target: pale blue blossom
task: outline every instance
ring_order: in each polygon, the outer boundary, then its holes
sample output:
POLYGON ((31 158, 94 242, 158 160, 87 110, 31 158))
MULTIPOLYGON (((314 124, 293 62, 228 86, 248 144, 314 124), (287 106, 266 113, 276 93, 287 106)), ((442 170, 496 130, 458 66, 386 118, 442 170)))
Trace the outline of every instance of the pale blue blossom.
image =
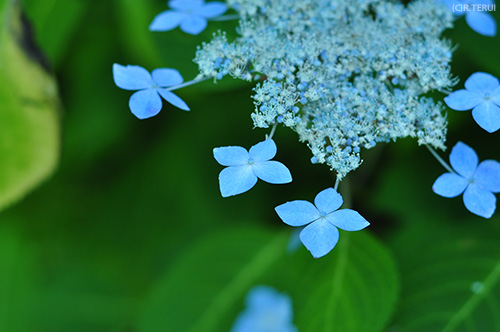
POLYGON ((494 37, 496 34, 497 27, 495 19, 488 11, 492 11, 496 9, 494 0, 443 0, 444 3, 451 9, 455 16, 460 17, 465 15, 465 19, 470 28, 479 34, 490 37, 494 37))
POLYGON ((357 231, 363 229, 369 225, 369 222, 364 219, 358 212, 350 209, 344 209, 338 210, 341 206, 343 202, 342 196, 337 191, 332 188, 328 188, 318 193, 313 204, 303 200, 297 200, 285 203, 276 207, 275 210, 284 223, 289 225, 298 227, 308 225, 299 233, 300 240, 311 253, 316 258, 322 257, 331 251, 337 243, 339 238, 339 233, 338 228, 347 231, 357 231))
POLYGON ((150 25, 149 29, 152 31, 169 31, 179 26, 182 31, 194 35, 201 33, 207 26, 207 20, 221 15, 226 12, 228 8, 226 4, 216 1, 207 3, 203 0, 170 0, 169 3, 170 10, 164 11, 156 16, 150 25))
POLYGON ((450 163, 453 168, 454 172, 445 173, 436 180, 432 188, 435 193, 441 196, 450 198, 458 196, 463 193, 463 200, 466 208, 471 212, 485 218, 490 218, 493 214, 496 208, 496 198, 494 193, 500 193, 500 163, 494 160, 486 160, 478 164, 478 157, 475 151, 467 145, 459 141, 453 148, 450 154, 450 163))
POLYGON ((227 0, 228 6, 236 9, 240 18, 237 38, 229 38, 223 33, 219 33, 198 49, 195 60, 199 67, 201 77, 212 77, 217 80, 228 75, 243 80, 256 82, 254 98, 255 110, 251 116, 255 127, 266 128, 279 124, 293 129, 312 152, 311 162, 328 165, 339 179, 362 164, 362 149, 371 149, 379 143, 394 141, 400 138, 413 137, 421 144, 429 145, 437 149, 444 149, 447 123, 442 104, 426 96, 432 90, 445 90, 457 83, 451 74, 450 67, 452 44, 441 37, 445 29, 452 27, 453 15, 445 5, 434 0, 414 0, 405 5, 397 1, 292 0, 288 1, 268 0, 227 0))
POLYGON ((246 307, 237 318, 230 332, 298 332, 297 328, 292 324, 293 314, 292 303, 290 297, 277 291, 271 287, 265 286, 256 286, 249 291, 246 298, 246 307))
POLYGON ((275 142, 270 138, 251 147, 249 151, 242 147, 238 146, 230 146, 214 148, 213 153, 215 158, 219 164, 227 167, 222 170, 219 175, 219 182, 221 194, 224 197, 232 196, 243 193, 249 190, 256 184, 258 179, 273 184, 282 184, 291 182, 292 178, 290 172, 286 166, 279 162, 271 160, 277 154, 277 148, 275 142))
POLYGON ((500 84, 498 79, 490 74, 481 72, 476 72, 469 77, 465 83, 465 89, 455 91, 448 96, 444 98, 445 103, 452 109, 460 111, 468 110, 472 109, 472 116, 478 125, 490 133, 497 131, 500 127, 500 84))
POLYGON ((183 78, 177 70, 168 68, 162 68, 153 70, 152 74, 142 67, 133 65, 123 66, 115 63, 113 66, 113 76, 115 84, 119 87, 126 90, 139 90, 132 95, 129 101, 129 106, 132 112, 137 118, 142 119, 148 118, 156 115, 162 110, 162 101, 160 96, 164 98, 169 103, 185 111, 189 111, 189 108, 183 100, 169 90, 168 88, 176 86, 183 82, 183 78))

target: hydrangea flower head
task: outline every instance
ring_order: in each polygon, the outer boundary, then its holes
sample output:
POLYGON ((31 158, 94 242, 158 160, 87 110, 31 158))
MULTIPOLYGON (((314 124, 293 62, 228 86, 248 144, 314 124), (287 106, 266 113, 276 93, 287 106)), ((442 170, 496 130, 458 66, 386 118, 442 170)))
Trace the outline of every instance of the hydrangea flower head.
POLYGON ((463 193, 463 200, 466 208, 471 212, 485 218, 490 218, 493 214, 496 208, 496 198, 494 193, 500 193, 500 163, 493 160, 486 160, 478 164, 478 157, 475 151, 467 145, 459 141, 453 148, 449 157, 451 165, 456 173, 446 173, 440 176, 434 183, 432 188, 435 193, 441 196, 450 198, 455 197, 463 193))
POLYGON ((237 318, 230 332, 298 332, 297 328, 292 323, 293 313, 291 300, 289 296, 280 293, 271 287, 263 286, 257 286, 249 291, 246 300, 246 308, 237 318))
POLYGON ((203 44, 197 52, 195 60, 199 67, 201 77, 212 77, 219 79, 227 75, 240 79, 257 82, 253 98, 255 107, 252 117, 255 127, 266 128, 278 123, 297 132, 300 141, 305 142, 312 152, 314 162, 328 165, 340 179, 362 164, 361 149, 372 149, 376 144, 408 137, 416 138, 419 144, 426 144, 438 149, 444 148, 447 122, 443 112, 443 105, 423 95, 432 90, 446 89, 454 85, 450 70, 451 44, 441 37, 444 30, 452 26, 453 15, 445 5, 434 0, 414 0, 405 5, 397 1, 359 0, 355 1, 333 0, 226 0, 229 6, 237 9, 240 19, 237 38, 230 42, 224 33, 216 34, 212 41, 203 44))
POLYGON ((297 200, 285 203, 276 207, 275 210, 281 219, 287 224, 291 226, 303 226, 308 225, 300 232, 300 240, 311 253, 316 258, 322 257, 331 251, 337 243, 339 238, 339 233, 338 228, 348 231, 357 231, 363 229, 369 225, 369 222, 364 219, 358 212, 350 209, 344 209, 338 210, 341 206, 343 202, 342 196, 337 191, 332 188, 328 188, 318 193, 313 204, 303 200, 297 200))
POLYGON ((496 22, 491 14, 481 8, 489 8, 494 9, 493 5, 496 3, 492 0, 442 0, 453 12, 455 16, 459 17, 465 15, 465 19, 470 28, 479 34, 490 37, 495 37, 497 28, 496 22), (481 10, 474 10, 472 5, 476 5, 480 6, 481 10))
POLYGON ((202 32, 207 26, 207 19, 213 18, 221 15, 227 11, 227 5, 221 2, 211 2, 207 3, 203 0, 170 0, 169 5, 172 9, 163 12, 157 15, 152 22, 149 28, 152 31, 168 31, 180 26, 181 31, 194 35, 196 35, 202 32))
POLYGON ((251 147, 248 152, 244 147, 236 146, 218 147, 213 150, 214 157, 218 163, 226 167, 220 172, 219 177, 220 190, 223 197, 233 196, 250 190, 256 183, 258 178, 266 182, 274 184, 282 184, 291 182, 292 178, 290 172, 286 166, 279 162, 270 160, 276 155, 277 149, 275 142, 270 138, 251 147))
POLYGON ((469 77, 465 83, 465 89, 458 90, 452 93, 448 96, 444 98, 446 104, 451 108, 455 110, 461 111, 473 109, 472 116, 478 125, 490 133, 497 131, 500 127, 500 84, 497 78, 487 73, 480 72, 476 72, 469 77))
POLYGON ((144 67, 132 65, 123 66, 115 63, 113 66, 113 76, 115 84, 119 87, 126 90, 139 90, 132 95, 129 101, 129 106, 132 112, 137 118, 142 119, 148 118, 156 115, 162 110, 162 101, 160 96, 164 98, 169 103, 183 110, 189 111, 189 108, 183 100, 166 88, 178 85, 184 81, 178 70, 167 68, 154 69, 151 75, 144 67))

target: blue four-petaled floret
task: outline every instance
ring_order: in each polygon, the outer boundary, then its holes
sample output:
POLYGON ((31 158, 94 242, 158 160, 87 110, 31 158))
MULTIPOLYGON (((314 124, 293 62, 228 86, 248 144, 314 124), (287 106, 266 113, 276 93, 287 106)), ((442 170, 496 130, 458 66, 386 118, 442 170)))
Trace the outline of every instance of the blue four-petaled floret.
POLYGON ((485 218, 490 218, 493 214, 496 208, 496 198, 494 193, 500 193, 500 163, 494 160, 486 160, 480 163, 478 161, 478 157, 475 151, 467 145, 459 141, 453 148, 449 157, 454 173, 449 172, 441 175, 435 182, 432 188, 435 193, 441 196, 450 198, 458 196, 463 193, 463 200, 466 208, 471 212, 485 218))
POLYGON ((298 227, 308 225, 299 233, 300 240, 311 253, 316 258, 322 257, 331 251, 337 244, 339 237, 339 233, 338 228, 347 231, 357 231, 363 229, 369 225, 369 222, 364 219, 358 212, 350 209, 339 209, 343 203, 342 197, 334 188, 328 188, 318 193, 314 200, 314 204, 303 200, 296 200, 282 204, 276 207, 275 210, 282 221, 289 225, 298 227))
POLYGON ((190 110, 187 104, 180 98, 167 89, 179 85, 183 82, 183 78, 177 70, 169 68, 161 68, 153 70, 151 74, 142 67, 134 65, 123 66, 115 63, 113 66, 113 76, 115 84, 119 87, 126 90, 139 90, 132 95, 129 101, 129 106, 132 112, 137 118, 142 119, 148 118, 156 115, 162 110, 162 101, 160 96, 164 98, 169 103, 183 110, 188 111, 190 110))
POLYGON ((455 91, 448 96, 444 98, 445 103, 451 108, 458 111, 463 111, 472 109, 472 115, 477 124, 485 130, 491 133, 500 129, 500 83, 498 79, 490 74, 481 72, 476 72, 469 77, 465 82, 465 89, 455 91))
POLYGON ((258 179, 273 184, 282 184, 291 182, 292 178, 290 172, 286 166, 280 162, 271 160, 276 155, 277 149, 275 142, 270 138, 251 147, 249 151, 242 147, 238 146, 234 146, 218 147, 213 150, 214 157, 220 165, 228 166, 222 170, 219 175, 219 180, 221 195, 225 197, 231 196, 243 193, 249 190, 256 184, 258 179))
POLYGON ((182 31, 193 35, 197 35, 203 31, 207 26, 207 20, 221 15, 226 12, 228 8, 225 3, 215 1, 207 3, 203 0, 172 0, 168 3, 171 10, 164 11, 156 16, 150 25, 149 29, 152 31, 167 31, 172 30, 179 26, 182 31))

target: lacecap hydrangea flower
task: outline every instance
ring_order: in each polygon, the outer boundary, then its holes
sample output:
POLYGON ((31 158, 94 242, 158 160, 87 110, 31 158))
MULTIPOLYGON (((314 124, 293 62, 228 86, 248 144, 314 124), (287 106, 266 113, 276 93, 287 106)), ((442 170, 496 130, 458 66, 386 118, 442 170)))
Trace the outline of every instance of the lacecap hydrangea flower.
POLYGON ((396 1, 292 0, 288 1, 268 0, 228 0, 227 4, 238 11, 240 18, 237 39, 229 42, 224 33, 220 33, 198 50, 195 59, 200 71, 199 77, 221 78, 227 75, 249 81, 257 81, 253 98, 255 107, 252 117, 255 127, 266 128, 279 124, 292 128, 311 150, 314 162, 328 164, 340 179, 361 164, 360 149, 369 149, 381 142, 387 142, 406 137, 415 137, 419 144, 427 144, 439 149, 444 148, 447 123, 441 103, 423 95, 432 90, 448 89, 456 83, 450 73, 451 47, 450 42, 441 38, 442 31, 452 26, 453 15, 443 3, 433 0, 414 0, 405 5, 396 1))
POLYGON ((476 72, 469 77, 465 82, 465 89, 455 91, 448 96, 444 98, 445 103, 451 108, 458 111, 463 111, 472 109, 472 116, 478 125, 490 133, 497 131, 500 127, 500 84, 498 79, 490 74, 481 72, 476 72))
POLYGON ((316 258, 322 257, 331 251, 337 243, 339 238, 339 233, 338 228, 347 231, 357 231, 363 229, 369 225, 369 222, 364 219, 358 212, 350 209, 344 209, 338 210, 341 206, 343 202, 342 196, 337 191, 332 188, 328 188, 318 193, 314 200, 314 204, 303 200, 297 200, 285 203, 276 207, 275 210, 280 218, 288 225, 297 227, 308 225, 299 233, 300 240, 311 253, 316 258))
POLYGON ((450 198, 458 196, 463 193, 463 200, 466 208, 471 212, 485 218, 490 218, 493 214, 496 208, 496 198, 494 193, 500 193, 500 163, 494 160, 486 160, 478 164, 478 157, 475 151, 467 145, 459 141, 453 148, 450 154, 449 159, 454 171, 453 173, 449 172, 442 175, 436 180, 432 188, 435 193, 441 196, 450 198))
POLYGON ((271 287, 265 286, 256 286, 250 290, 246 298, 246 307, 236 320, 230 332, 298 332, 297 328, 292 324, 293 314, 292 305, 290 297, 277 291, 271 287))
POLYGON ((202 32, 207 26, 207 20, 221 15, 226 12, 228 8, 225 3, 215 1, 207 3, 203 0, 170 0, 168 4, 171 9, 163 12, 157 15, 152 22, 149 28, 152 31, 169 31, 179 26, 182 31, 192 35, 196 35, 202 32))
MULTIPOLYGON (((169 5, 172 9, 157 15, 149 29, 167 31, 179 26, 186 33, 197 34, 206 27, 208 19, 223 20, 226 16, 215 18, 231 7, 238 12, 238 37, 230 41, 222 31, 198 48, 195 60, 199 68, 199 75, 192 81, 183 84, 179 73, 165 69, 153 71, 152 76, 142 67, 114 65, 115 81, 123 89, 140 90, 131 97, 130 106, 133 113, 142 119, 157 114, 161 108, 161 96, 179 108, 188 109, 186 104, 169 90, 209 79, 216 81, 228 75, 256 83, 253 96, 255 108, 251 116, 255 127, 272 128, 271 137, 278 124, 293 129, 312 152, 311 163, 326 163, 336 175, 335 189, 328 188, 317 195, 313 204, 306 201, 291 201, 275 208, 279 216, 286 224, 303 228, 298 237, 315 258, 325 255, 337 244, 340 229, 350 231, 360 230, 370 225, 358 212, 348 209, 338 210, 344 201, 336 189, 343 178, 362 163, 361 150, 406 137, 415 138, 419 145, 425 145, 442 162, 434 149, 445 149, 447 126, 443 103, 429 97, 431 91, 447 91, 458 82, 451 75, 450 64, 452 52, 451 42, 441 37, 444 31, 453 26, 454 15, 448 6, 451 1, 429 0, 398 1, 370 0, 226 0, 227 4, 197 0, 170 0, 169 5)), ((252 188, 259 179, 271 183, 289 183, 292 179, 289 171, 282 163, 271 160, 276 155, 276 145, 270 138, 247 150, 238 146, 214 148, 214 158, 225 167, 218 176, 222 197, 240 194, 252 188)), ((492 162, 473 163, 470 154, 452 161, 455 172, 446 164, 449 173, 436 181, 435 192, 448 196, 463 193, 467 208, 477 214, 490 217, 494 210, 496 186, 485 184, 486 180, 493 180, 496 167, 492 162)), ((466 82, 466 90, 454 92, 444 101, 456 109, 473 109, 473 117, 482 127, 491 132, 499 129, 498 80, 485 73, 477 73, 466 82)), ((492 34, 491 21, 481 23, 477 15, 466 12, 466 20, 475 29, 485 34, 492 34)))
POLYGON ((236 195, 250 190, 257 182, 258 178, 266 182, 273 184, 282 184, 291 182, 292 178, 290 172, 286 166, 279 162, 271 160, 277 154, 277 148, 275 142, 270 138, 251 147, 249 151, 242 147, 236 146, 218 147, 213 150, 214 157, 220 165, 228 166, 222 170, 219 175, 219 180, 221 195, 225 197, 236 195))
POLYGON ((124 66, 115 63, 113 66, 113 76, 115 84, 119 87, 126 90, 139 90, 132 95, 129 101, 129 106, 131 111, 137 118, 142 119, 148 118, 156 115, 162 110, 162 101, 160 96, 164 98, 169 103, 183 110, 188 111, 190 110, 186 103, 180 98, 168 89, 179 85, 183 82, 183 78, 177 70, 168 68, 162 68, 153 70, 152 74, 142 67, 133 65, 124 66))
POLYGON ((492 0, 442 0, 450 9, 457 18, 465 15, 465 19, 470 28, 481 35, 492 37, 496 35, 497 25, 496 27, 496 22, 493 17, 488 11, 495 11, 495 2, 492 0))

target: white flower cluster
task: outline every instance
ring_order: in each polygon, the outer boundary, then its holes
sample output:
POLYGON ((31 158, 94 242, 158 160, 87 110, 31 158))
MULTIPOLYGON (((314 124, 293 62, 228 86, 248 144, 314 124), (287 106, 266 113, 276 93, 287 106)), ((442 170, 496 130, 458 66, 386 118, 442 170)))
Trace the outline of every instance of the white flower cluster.
POLYGON ((386 142, 408 136, 417 138, 419 144, 426 144, 443 149, 447 125, 442 105, 423 95, 433 90, 448 89, 456 83, 450 76, 451 44, 441 38, 442 32, 453 25, 452 13, 440 2, 433 0, 415 0, 406 5, 394 1, 364 0, 346 1, 338 0, 227 0, 228 4, 237 10, 240 16, 239 37, 230 43, 224 34, 215 35, 211 42, 201 45, 194 60, 199 65, 200 77, 212 77, 219 79, 226 75, 259 82, 255 88, 254 102, 256 107, 252 116, 255 126, 266 128, 279 122, 297 132, 301 141, 306 142, 314 155, 313 160, 322 163, 327 163, 341 178, 361 164, 360 149, 373 147, 379 142, 386 142))

